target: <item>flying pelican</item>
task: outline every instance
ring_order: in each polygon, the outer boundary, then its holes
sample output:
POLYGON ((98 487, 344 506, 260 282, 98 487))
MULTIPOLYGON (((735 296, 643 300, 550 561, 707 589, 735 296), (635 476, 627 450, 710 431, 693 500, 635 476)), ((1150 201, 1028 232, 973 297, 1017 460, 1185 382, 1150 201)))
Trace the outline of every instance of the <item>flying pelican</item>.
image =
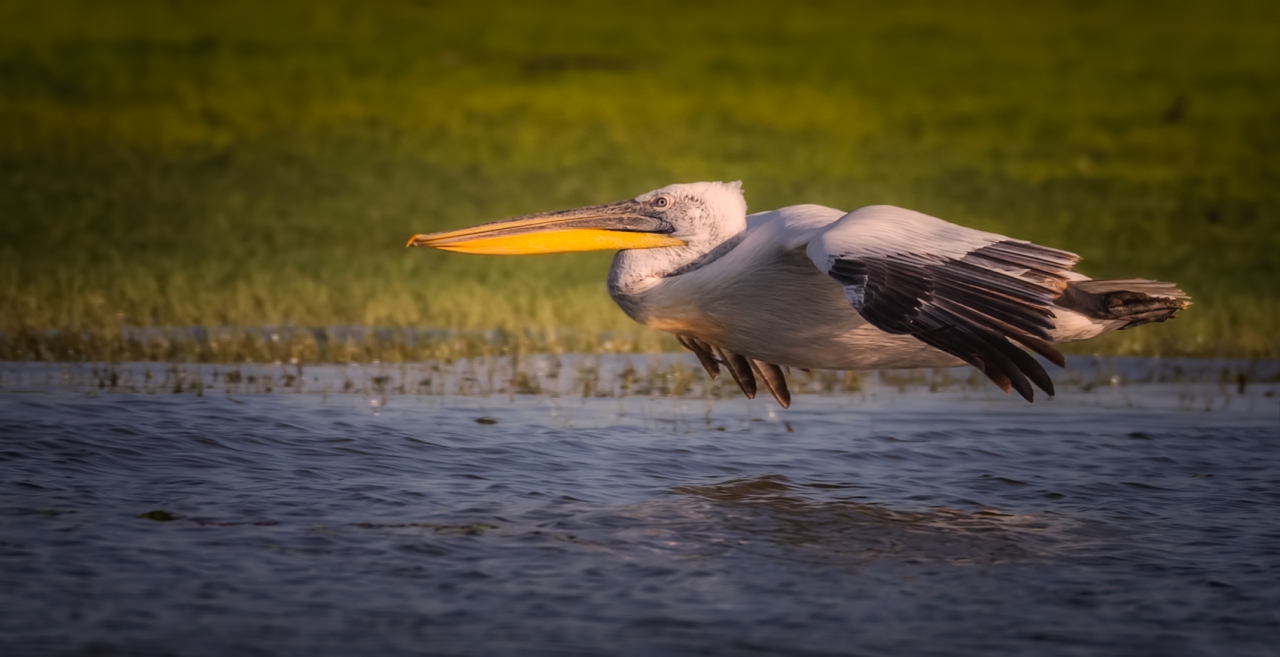
POLYGON ((818 205, 799 205, 748 215, 740 181, 674 184, 620 202, 524 216, 442 233, 415 235, 407 244, 470 254, 507 255, 617 249, 608 277, 609 295, 635 322, 671 333, 696 356, 713 379, 724 366, 747 397, 754 397, 759 380, 784 409, 791 404, 783 369, 860 369, 974 366, 1005 391, 1015 390, 1030 403, 1034 385, 1052 396, 1054 386, 1043 366, 1014 342, 1063 368, 1064 359, 1053 343, 1085 340, 1110 331, 1168 319, 1190 305, 1190 298, 1173 284, 1142 279, 1094 280, 1070 270, 1080 260, 1076 254, 965 227, 900 207, 874 205, 848 212, 818 205))

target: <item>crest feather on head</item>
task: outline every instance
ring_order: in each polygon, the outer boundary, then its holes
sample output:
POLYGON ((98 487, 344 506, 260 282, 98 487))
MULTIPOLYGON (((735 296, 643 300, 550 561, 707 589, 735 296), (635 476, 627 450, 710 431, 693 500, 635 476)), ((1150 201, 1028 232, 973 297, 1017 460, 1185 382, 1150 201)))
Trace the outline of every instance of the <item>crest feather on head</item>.
POLYGON ((669 185, 640 196, 638 200, 646 200, 660 194, 664 194, 700 198, 713 207, 720 207, 731 212, 739 212, 745 216, 747 207, 743 193, 742 182, 738 180, 729 182, 714 181, 676 184, 669 185))

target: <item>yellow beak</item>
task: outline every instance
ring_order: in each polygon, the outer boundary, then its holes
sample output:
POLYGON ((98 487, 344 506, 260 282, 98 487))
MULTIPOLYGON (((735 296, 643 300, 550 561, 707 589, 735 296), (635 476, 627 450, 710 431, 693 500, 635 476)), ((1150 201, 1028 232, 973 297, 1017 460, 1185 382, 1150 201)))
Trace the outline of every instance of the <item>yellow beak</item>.
POLYGON ((421 246, 455 252, 488 255, 519 255, 601 250, 643 249, 686 245, 683 241, 669 236, 672 227, 635 200, 616 203, 530 215, 447 232, 415 235, 407 242, 409 247, 421 246))

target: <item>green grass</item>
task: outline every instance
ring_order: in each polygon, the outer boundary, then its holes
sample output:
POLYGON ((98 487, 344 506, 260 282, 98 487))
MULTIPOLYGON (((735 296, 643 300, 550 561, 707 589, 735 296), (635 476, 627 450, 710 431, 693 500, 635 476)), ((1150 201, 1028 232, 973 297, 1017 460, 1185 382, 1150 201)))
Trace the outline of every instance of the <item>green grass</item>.
MULTIPOLYGON (((668 345, 622 316, 603 291, 608 254, 489 258, 403 249, 408 235, 524 213, 620 199, 676 181, 742 179, 753 211, 808 201, 846 208, 886 202, 1080 253, 1093 276, 1141 276, 1178 281, 1197 303, 1174 322, 1116 334, 1076 349, 1088 353, 1280 357, 1280 38, 1280 6, 1273 3, 947 3, 642 3, 624 11, 601 3, 287 2, 0 2, 0 358, 181 357, 180 353, 110 346, 122 326, 365 326, 561 330, 560 335, 628 334, 626 349, 668 345)), ((562 344, 542 337, 521 343, 527 350, 562 344)), ((378 357, 383 351, 353 349, 343 357, 378 357)), ((315 357, 306 345, 283 352, 315 357)), ((225 352, 195 354, 198 359, 228 358, 225 352)))

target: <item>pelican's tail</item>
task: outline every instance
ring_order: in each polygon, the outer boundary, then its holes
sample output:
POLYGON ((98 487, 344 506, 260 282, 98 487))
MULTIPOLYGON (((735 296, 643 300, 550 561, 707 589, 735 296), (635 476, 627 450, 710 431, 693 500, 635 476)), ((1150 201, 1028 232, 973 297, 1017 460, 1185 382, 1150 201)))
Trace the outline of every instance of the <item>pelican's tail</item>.
POLYGON ((1087 280, 1070 283, 1056 303, 1060 306, 1077 312, 1091 319, 1118 323, 1112 324, 1113 330, 1122 330, 1149 323, 1166 321, 1191 305, 1191 298, 1173 283, 1141 279, 1115 279, 1111 280, 1087 280))

